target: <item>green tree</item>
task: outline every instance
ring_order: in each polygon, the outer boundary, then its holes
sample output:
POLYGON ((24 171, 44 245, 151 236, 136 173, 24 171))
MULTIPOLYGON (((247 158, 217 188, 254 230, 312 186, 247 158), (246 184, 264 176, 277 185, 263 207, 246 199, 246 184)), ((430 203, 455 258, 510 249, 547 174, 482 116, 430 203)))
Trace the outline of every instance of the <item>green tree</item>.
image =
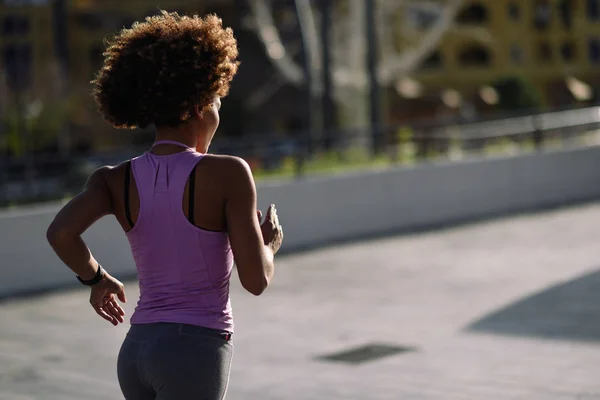
POLYGON ((60 131, 68 117, 69 105, 67 100, 48 102, 37 101, 28 103, 24 106, 18 107, 14 102, 5 107, 4 115, 0 116, 2 120, 2 136, 0 143, 3 151, 8 151, 13 155, 18 157, 22 156, 28 152, 34 151, 56 143, 60 131))
POLYGON ((5 107, 2 117, 2 128, 1 126, 2 134, 2 151, 7 151, 11 154, 17 156, 22 156, 24 152, 22 136, 19 133, 22 123, 20 118, 20 114, 17 107, 14 104, 10 104, 5 107))

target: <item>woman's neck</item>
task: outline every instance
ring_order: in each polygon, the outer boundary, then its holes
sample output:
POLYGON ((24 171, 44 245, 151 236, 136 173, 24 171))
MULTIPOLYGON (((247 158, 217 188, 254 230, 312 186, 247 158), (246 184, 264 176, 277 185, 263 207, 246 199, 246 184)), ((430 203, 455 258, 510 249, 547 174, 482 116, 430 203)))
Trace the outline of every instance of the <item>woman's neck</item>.
POLYGON ((157 127, 155 141, 172 141, 180 143, 188 147, 192 148, 196 148, 198 144, 197 135, 189 124, 181 124, 180 126, 174 127, 157 127))

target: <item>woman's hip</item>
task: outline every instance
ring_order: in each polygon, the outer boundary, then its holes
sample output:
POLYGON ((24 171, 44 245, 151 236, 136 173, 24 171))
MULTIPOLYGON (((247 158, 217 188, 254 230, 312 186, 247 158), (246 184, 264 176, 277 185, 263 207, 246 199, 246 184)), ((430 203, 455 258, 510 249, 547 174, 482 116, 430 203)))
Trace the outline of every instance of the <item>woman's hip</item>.
POLYGON ((227 387, 233 352, 233 346, 230 335, 225 331, 184 324, 162 323, 132 325, 123 343, 119 357, 119 376, 138 378, 143 385, 157 391, 161 388, 168 388, 180 390, 184 393, 192 393, 200 390, 218 393, 223 391, 227 387))

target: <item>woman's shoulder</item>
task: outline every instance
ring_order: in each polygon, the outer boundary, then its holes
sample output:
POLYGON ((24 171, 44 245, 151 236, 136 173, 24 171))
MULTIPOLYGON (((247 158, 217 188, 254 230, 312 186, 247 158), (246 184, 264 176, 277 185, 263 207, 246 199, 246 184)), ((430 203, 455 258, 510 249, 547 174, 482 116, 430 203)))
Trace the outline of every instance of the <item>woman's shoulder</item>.
POLYGON ((214 167, 219 169, 217 170, 227 173, 238 174, 250 171, 250 167, 248 163, 242 158, 237 156, 227 155, 222 155, 208 154, 203 157, 203 164, 209 167, 214 167))
POLYGON ((203 168, 206 173, 205 176, 209 176, 216 181, 214 183, 227 186, 236 186, 241 184, 246 185, 253 182, 252 172, 248 163, 243 158, 229 155, 222 155, 206 154, 198 165, 198 167, 203 168))
POLYGON ((103 180, 108 187, 112 187, 117 181, 121 181, 124 179, 128 164, 129 160, 120 163, 116 165, 105 165, 98 168, 90 174, 90 179, 99 179, 103 180))

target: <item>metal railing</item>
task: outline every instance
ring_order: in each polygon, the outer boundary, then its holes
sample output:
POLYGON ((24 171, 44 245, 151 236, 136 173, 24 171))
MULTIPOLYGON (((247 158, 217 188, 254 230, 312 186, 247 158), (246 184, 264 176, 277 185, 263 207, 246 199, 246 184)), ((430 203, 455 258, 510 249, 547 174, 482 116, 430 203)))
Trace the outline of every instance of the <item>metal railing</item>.
MULTIPOLYGON (((335 170, 366 168, 372 165, 397 165, 421 163, 433 160, 453 160, 472 156, 485 157, 569 146, 586 146, 600 144, 596 131, 600 131, 600 107, 585 108, 473 122, 454 120, 420 121, 401 125, 384 127, 377 132, 362 130, 340 130, 321 133, 317 138, 302 131, 282 138, 274 138, 267 135, 249 135, 243 139, 232 140, 216 138, 210 152, 237 155, 247 160, 253 168, 257 178, 273 176, 282 179, 292 179, 315 173, 325 173, 335 170), (372 153, 370 145, 374 139, 386 145, 382 153, 372 153)), ((144 152, 145 148, 120 148, 118 152, 96 153, 92 155, 71 155, 67 158, 56 155, 37 156, 33 159, 0 159, 0 206, 17 203, 55 199, 73 194, 80 190, 90 172, 101 165, 112 164, 144 152)))

